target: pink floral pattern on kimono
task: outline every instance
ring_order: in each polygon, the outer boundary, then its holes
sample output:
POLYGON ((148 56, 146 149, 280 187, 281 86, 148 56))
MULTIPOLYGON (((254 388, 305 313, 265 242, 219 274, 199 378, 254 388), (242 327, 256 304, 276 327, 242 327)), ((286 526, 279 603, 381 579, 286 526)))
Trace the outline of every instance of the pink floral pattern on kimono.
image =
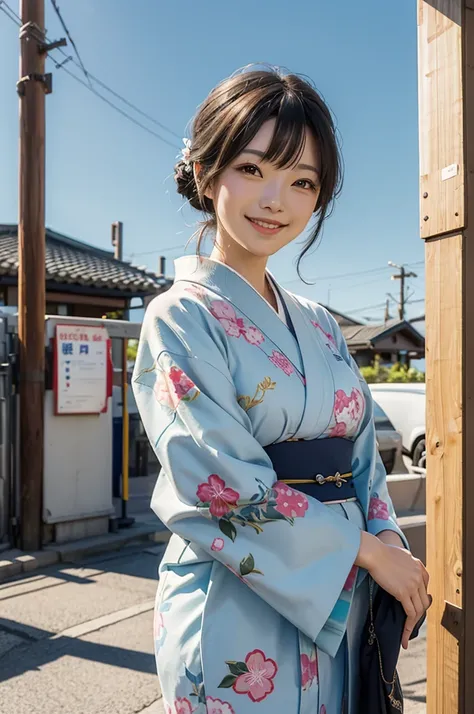
POLYGON ((290 518, 294 518, 298 517, 303 518, 308 508, 308 500, 304 494, 296 490, 291 488, 283 482, 277 482, 273 487, 277 494, 276 504, 275 509, 283 515, 290 518))
POLYGON ((383 520, 389 520, 390 516, 387 503, 378 497, 376 492, 370 500, 368 512, 368 520, 380 519, 383 520))
POLYGON ((177 698, 174 703, 175 709, 175 714, 192 714, 193 708, 191 702, 186 698, 177 698))
POLYGON ((351 591, 355 583, 358 571, 358 567, 354 565, 355 566, 352 566, 351 570, 347 578, 343 588, 346 591, 351 591))
POLYGON ((330 437, 347 437, 355 435, 364 415, 365 401, 361 392, 357 389, 353 388, 351 394, 347 395, 342 389, 338 390, 335 395, 334 414, 336 425, 330 432, 330 437))
POLYGON ((192 284, 189 286, 184 288, 184 290, 201 299, 203 299, 206 295, 206 291, 203 286, 196 284, 192 284))
POLYGON ((313 656, 310 657, 306 654, 302 654, 300 658, 301 670, 301 685, 304 691, 305 690, 309 689, 313 683, 314 680, 318 681, 318 664, 317 653, 315 649, 313 656))
POLYGON ((154 615, 154 636, 155 640, 160 640, 162 636, 164 628, 164 622, 162 612, 156 611, 154 615))
POLYGON ((217 552, 221 551, 224 547, 224 541, 221 537, 216 537, 213 541, 213 542, 211 546, 211 550, 217 552))
POLYGON ((283 371, 286 375, 290 376, 294 371, 294 367, 285 355, 274 349, 271 356, 269 356, 269 360, 278 368, 283 371))
POLYGON ((311 323, 322 332, 325 336, 334 346, 336 345, 334 336, 330 333, 325 331, 321 326, 320 324, 315 321, 311 320, 311 323))
POLYGON ((198 487, 196 494, 201 503, 209 503, 209 510, 212 515, 218 518, 222 517, 236 506, 239 498, 239 493, 232 489, 226 487, 225 481, 216 474, 211 474, 208 479, 207 483, 201 483, 198 487))
POLYGON ((258 702, 262 701, 273 692, 274 688, 273 680, 278 670, 276 662, 272 659, 267 659, 263 651, 257 649, 247 654, 245 661, 248 671, 239 675, 233 685, 234 691, 238 694, 247 694, 253 702, 258 702))
POLYGON ((159 403, 175 410, 181 400, 190 401, 198 397, 199 391, 196 392, 193 397, 189 397, 189 393, 196 388, 194 384, 179 367, 174 366, 167 372, 158 372, 154 387, 154 391, 155 397, 159 403))
POLYGON ((214 699, 209 696, 206 699, 206 706, 207 714, 236 714, 233 708, 228 702, 224 702, 219 699, 214 699))
POLYGON ((238 317, 233 307, 225 301, 221 300, 215 300, 211 302, 210 310, 214 317, 219 320, 227 335, 238 338, 242 335, 250 344, 258 346, 264 341, 264 335, 254 326, 246 325, 244 319, 238 317))

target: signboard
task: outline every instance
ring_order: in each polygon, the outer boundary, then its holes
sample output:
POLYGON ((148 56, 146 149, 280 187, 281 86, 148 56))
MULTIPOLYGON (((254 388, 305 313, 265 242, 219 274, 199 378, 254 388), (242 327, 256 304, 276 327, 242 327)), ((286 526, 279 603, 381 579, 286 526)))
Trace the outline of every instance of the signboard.
POLYGON ((55 409, 56 415, 82 414, 98 414, 107 410, 107 399, 111 394, 111 342, 105 327, 93 326, 58 324, 56 328, 54 355, 54 375, 55 409))

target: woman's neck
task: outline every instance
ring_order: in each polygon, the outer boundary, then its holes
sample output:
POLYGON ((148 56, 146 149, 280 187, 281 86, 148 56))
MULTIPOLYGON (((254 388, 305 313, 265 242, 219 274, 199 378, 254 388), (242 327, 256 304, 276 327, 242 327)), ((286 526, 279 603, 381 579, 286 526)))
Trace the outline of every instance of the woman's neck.
POLYGON ((255 256, 251 254, 232 240, 225 241, 218 235, 210 255, 211 259, 218 261, 227 265, 238 273, 268 301, 275 307, 275 297, 273 291, 270 287, 266 278, 266 269, 268 258, 255 256))

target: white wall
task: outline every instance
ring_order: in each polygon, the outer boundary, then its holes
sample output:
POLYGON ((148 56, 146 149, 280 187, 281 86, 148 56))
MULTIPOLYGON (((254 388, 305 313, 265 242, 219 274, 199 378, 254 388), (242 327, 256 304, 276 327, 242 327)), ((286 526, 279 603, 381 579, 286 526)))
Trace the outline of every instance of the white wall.
POLYGON ((112 400, 108 399, 108 412, 100 415, 68 416, 54 416, 54 392, 47 390, 45 394, 45 422, 44 485, 43 518, 46 523, 51 523, 113 513, 112 500, 112 400))

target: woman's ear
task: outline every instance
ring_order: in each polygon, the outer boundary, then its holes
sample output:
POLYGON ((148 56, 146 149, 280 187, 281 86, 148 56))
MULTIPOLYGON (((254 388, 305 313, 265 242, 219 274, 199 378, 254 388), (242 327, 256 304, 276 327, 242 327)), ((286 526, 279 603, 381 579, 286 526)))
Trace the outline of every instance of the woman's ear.
MULTIPOLYGON (((202 170, 202 166, 199 162, 195 162, 193 165, 194 176, 196 184, 199 188, 199 178, 202 170)), ((213 192, 211 187, 208 187, 204 193, 204 197, 209 198, 207 199, 213 200, 213 192)))

